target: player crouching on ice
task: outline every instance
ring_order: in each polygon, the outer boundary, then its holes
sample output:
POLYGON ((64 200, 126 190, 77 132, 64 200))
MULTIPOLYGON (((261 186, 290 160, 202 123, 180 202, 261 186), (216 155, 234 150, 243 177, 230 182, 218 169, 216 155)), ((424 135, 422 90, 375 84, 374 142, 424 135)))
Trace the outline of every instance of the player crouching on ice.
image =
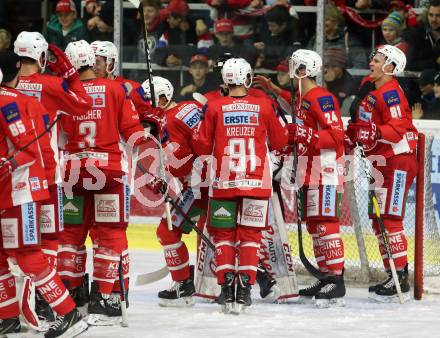
POLYGON ((299 296, 305 300, 315 298, 318 307, 326 307, 332 304, 344 305, 345 288, 343 276, 344 262, 344 250, 343 243, 340 233, 339 214, 340 206, 340 191, 342 187, 342 166, 340 162, 344 154, 344 133, 338 101, 330 92, 316 84, 316 76, 321 72, 322 64, 322 59, 315 51, 300 49, 293 53, 289 62, 289 73, 297 90, 296 107, 294 107, 295 123, 288 124, 289 138, 289 143, 297 146, 299 156, 307 159, 307 168, 301 195, 304 207, 303 213, 307 228, 313 239, 313 249, 320 271, 325 277, 317 281, 310 286, 299 291, 299 296))
POLYGON ((251 305, 251 287, 255 281, 258 263, 258 253, 261 241, 261 232, 267 226, 268 201, 272 193, 272 174, 270 168, 269 150, 281 150, 287 143, 287 132, 279 120, 270 100, 264 97, 254 97, 247 94, 252 82, 252 71, 248 62, 240 58, 233 58, 226 61, 222 69, 222 77, 229 90, 228 95, 208 102, 205 114, 198 131, 194 136, 193 149, 199 155, 213 155, 216 162, 214 178, 209 192, 210 196, 208 211, 208 227, 213 236, 216 249, 215 254, 217 280, 221 288, 221 296, 225 301, 224 312, 234 311, 239 313, 244 305, 251 305), (238 270, 236 270, 236 241, 240 242, 238 249, 238 270))
MULTIPOLYGON (((189 184, 195 158, 190 144, 193 132, 199 125, 201 117, 201 105, 195 101, 185 101, 177 103, 172 100, 174 89, 170 81, 162 77, 154 76, 153 83, 156 103, 158 107, 153 117, 144 116, 149 122, 157 121, 157 117, 165 115, 166 122, 165 129, 161 131, 160 122, 155 128, 159 133, 163 146, 172 149, 172 158, 168 164, 169 171, 174 177, 179 178, 184 187, 180 197, 176 202, 181 209, 191 220, 196 221, 201 217, 205 218, 207 206, 207 188, 201 190, 201 196, 197 194, 189 184)), ((182 240, 182 234, 189 234, 192 229, 181 213, 173 208, 171 212, 173 230, 169 231, 166 217, 162 218, 157 230, 157 238, 163 247, 166 263, 171 274, 173 284, 171 288, 157 293, 160 299, 159 306, 193 306, 192 296, 195 292, 193 266, 189 266, 189 254, 186 246, 182 240)), ((154 193, 161 193, 167 189, 161 179, 154 179, 148 186, 154 193)), ((148 79, 142 85, 147 97, 152 97, 148 79)))
MULTIPOLYGON (((373 90, 364 97, 360 97, 362 101, 358 110, 355 123, 349 123, 347 130, 347 137, 354 143, 363 144, 366 155, 379 155, 386 160, 386 164, 376 161, 372 163, 374 169, 382 175, 384 181, 380 187, 374 187, 380 208, 380 212, 388 239, 391 253, 397 273, 404 300, 408 300, 410 287, 408 277, 407 242, 403 229, 404 207, 408 190, 417 172, 418 168, 415 151, 417 144, 418 133, 412 122, 412 113, 404 93, 395 76, 404 70, 406 63, 406 56, 399 48, 389 45, 384 45, 376 50, 372 55, 369 65, 371 72, 369 78, 374 84, 373 90)), ((370 298, 382 302, 398 301, 397 292, 392 275, 383 237, 380 230, 377 216, 371 212, 370 216, 373 220, 373 228, 378 239, 379 247, 388 277, 383 283, 369 287, 370 298)))

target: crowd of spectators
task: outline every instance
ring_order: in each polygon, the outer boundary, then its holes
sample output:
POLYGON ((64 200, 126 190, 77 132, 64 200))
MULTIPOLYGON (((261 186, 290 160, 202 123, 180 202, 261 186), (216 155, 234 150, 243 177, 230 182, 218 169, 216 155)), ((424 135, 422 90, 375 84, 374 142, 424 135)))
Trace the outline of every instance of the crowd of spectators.
MULTIPOLYGON (((283 84, 283 75, 287 79, 285 59, 298 48, 314 49, 316 44, 316 14, 294 10, 298 6, 316 6, 316 0, 191 0, 190 3, 205 3, 210 10, 190 10, 186 0, 142 0, 149 47, 153 63, 161 67, 167 76, 181 84, 177 98, 181 100, 190 99, 193 92, 204 92, 218 85, 219 79, 212 75, 211 70, 217 58, 226 53, 247 59, 257 72, 261 69, 272 70, 271 81, 285 87, 288 83, 283 84), (188 67, 188 71, 182 78, 173 71, 174 67, 188 67)), ((327 0, 324 11, 324 84, 338 99, 341 105, 356 91, 362 77, 362 73, 351 74, 350 69, 367 70, 371 51, 376 46, 383 44, 395 45, 407 54, 407 71, 422 72, 419 79, 401 78, 401 85, 407 93, 415 118, 440 118, 436 88, 439 84, 433 80, 440 71, 440 0, 405 1, 387 0, 327 0), (414 4, 426 9, 414 11, 414 4), (376 10, 374 16, 366 10, 376 10)), ((69 42, 84 39, 90 42, 97 40, 113 40, 113 24, 114 2, 95 0, 53 0, 51 10, 52 14, 43 33, 48 41, 64 49, 69 42)), ((143 49, 144 40, 140 28, 141 19, 137 9, 124 9, 123 29, 124 61, 143 62, 145 57, 143 49)), ((0 25, 0 50, 8 49, 14 37, 0 25)), ((6 19, 0 16, 0 24, 6 19)))

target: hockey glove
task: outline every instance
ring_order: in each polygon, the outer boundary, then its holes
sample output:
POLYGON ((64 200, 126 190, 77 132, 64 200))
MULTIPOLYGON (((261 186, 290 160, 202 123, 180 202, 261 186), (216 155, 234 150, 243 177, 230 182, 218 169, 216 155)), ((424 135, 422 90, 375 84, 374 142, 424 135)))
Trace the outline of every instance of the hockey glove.
POLYGON ((68 82, 72 81, 79 78, 79 75, 76 69, 75 69, 66 55, 62 50, 53 44, 49 44, 48 50, 51 55, 48 59, 47 65, 50 70, 58 75, 62 77, 68 82))
POLYGON ((146 187, 150 190, 155 194, 164 194, 166 190, 166 183, 161 179, 156 177, 151 180, 151 181, 146 183, 146 187))
POLYGON ((0 177, 2 177, 5 175, 9 175, 15 168, 16 167, 13 162, 8 160, 5 158, 0 158, 0 177))
POLYGON ((165 119, 165 113, 162 108, 156 107, 157 108, 152 108, 147 111, 140 113, 140 120, 144 128, 150 127, 150 132, 153 136, 157 137, 162 134, 163 129, 165 125, 166 120, 165 119))
POLYGON ((313 147, 316 142, 318 141, 319 137, 316 131, 309 127, 304 127, 306 126, 291 123, 287 125, 289 136, 289 144, 296 144, 300 143, 304 145, 309 147, 313 147))
POLYGON ((367 122, 359 121, 355 123, 349 123, 347 129, 346 133, 349 139, 354 143, 358 142, 367 147, 370 148, 374 146, 379 138, 377 126, 374 122, 367 122))

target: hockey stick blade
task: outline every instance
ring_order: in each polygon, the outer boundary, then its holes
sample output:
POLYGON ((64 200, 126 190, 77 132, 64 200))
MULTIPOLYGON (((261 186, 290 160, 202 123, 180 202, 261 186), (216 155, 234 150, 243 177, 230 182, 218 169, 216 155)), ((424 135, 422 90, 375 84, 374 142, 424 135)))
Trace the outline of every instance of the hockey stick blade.
POLYGON ((168 275, 169 271, 167 266, 165 266, 160 269, 149 273, 141 274, 137 275, 135 285, 138 286, 150 284, 160 280, 164 278, 168 275))
POLYGON ((208 100, 203 94, 196 92, 195 91, 192 95, 193 99, 203 105, 205 105, 206 104, 208 100))

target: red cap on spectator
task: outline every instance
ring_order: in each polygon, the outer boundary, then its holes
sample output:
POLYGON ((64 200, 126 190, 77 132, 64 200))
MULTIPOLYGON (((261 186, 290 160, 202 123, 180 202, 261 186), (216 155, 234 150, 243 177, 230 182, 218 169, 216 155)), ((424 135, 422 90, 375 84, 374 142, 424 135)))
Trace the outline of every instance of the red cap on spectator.
POLYGON ((282 60, 276 67, 275 70, 281 72, 288 72, 289 70, 288 64, 288 60, 284 59, 286 60, 282 60))
POLYGON ((194 63, 199 62, 205 64, 207 67, 208 65, 208 59, 205 55, 199 54, 195 54, 197 55, 192 56, 189 63, 190 65, 194 63))
POLYGON ((394 0, 392 0, 388 5, 388 11, 392 10, 401 9, 406 10, 406 5, 404 1, 394 0))
POLYGON ((215 33, 226 32, 233 32, 233 25, 231 20, 227 19, 220 19, 215 22, 215 33))
POLYGON ((76 14, 76 8, 74 2, 71 0, 61 0, 57 3, 56 8, 56 13, 68 13, 75 12, 76 14))

